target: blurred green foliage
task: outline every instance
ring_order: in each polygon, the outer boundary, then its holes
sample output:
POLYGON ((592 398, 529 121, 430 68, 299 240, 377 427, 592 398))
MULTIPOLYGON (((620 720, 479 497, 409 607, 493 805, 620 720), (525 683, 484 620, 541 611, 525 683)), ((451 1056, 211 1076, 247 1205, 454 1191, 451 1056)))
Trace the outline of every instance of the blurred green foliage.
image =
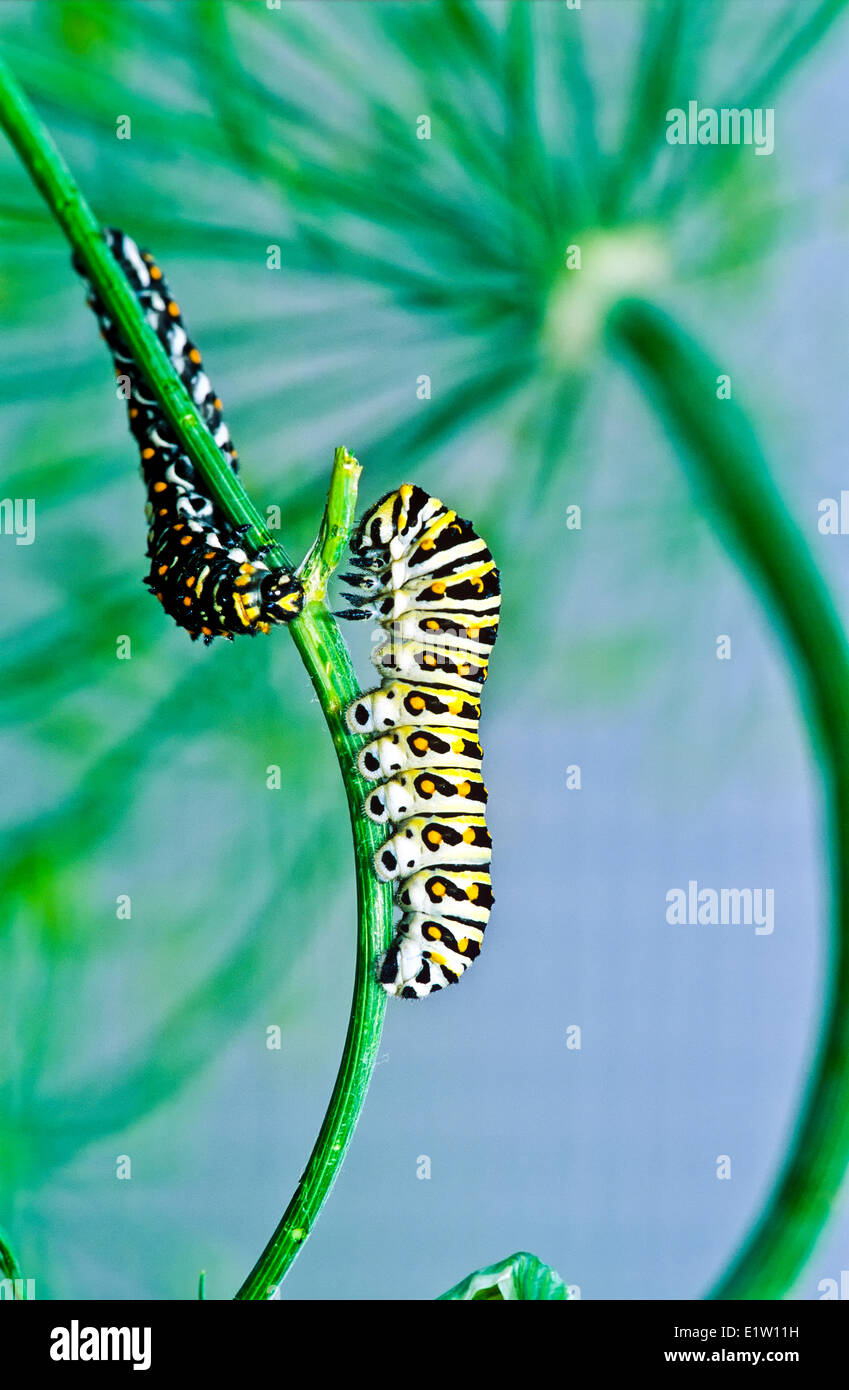
MULTIPOLYGON (((366 465, 364 501, 412 475, 474 517, 503 564, 514 641, 492 692, 497 705, 519 672, 545 695, 565 658, 558 616, 570 578, 561 538, 563 487, 592 486, 593 431, 613 388, 601 341, 605 314, 621 293, 648 291, 676 313, 695 278, 752 272, 787 224, 769 160, 749 160, 742 176, 739 147, 669 152, 663 114, 700 90, 739 107, 774 94, 842 9, 842 3, 753 5, 711 0, 586 5, 580 14, 557 4, 392 3, 250 4, 14 0, 0 11, 0 44, 104 221, 127 229, 163 263, 227 408, 248 486, 258 503, 281 506, 286 547, 302 554, 318 522, 333 444, 348 443, 366 465), (546 555, 552 602, 526 584, 536 554, 546 555), (564 265, 568 246, 589 248, 579 288, 564 265), (132 139, 116 139, 116 117, 132 117, 132 139), (429 375, 434 398, 419 402, 414 383, 429 375), (266 268, 271 245, 281 247, 282 271, 266 268), (425 114, 431 139, 416 138, 425 114)), ((0 148, 0 308, 4 495, 37 498, 38 544, 4 553, 0 702, 6 762, 6 850, 0 870, 0 1192, 7 1223, 9 1194, 40 1183, 93 1139, 126 1127, 188 1082, 269 993, 292 1013, 292 964, 323 934, 354 920, 343 797, 317 708, 285 638, 197 650, 168 625, 141 585, 145 529, 135 460, 105 355, 59 235, 8 147, 0 148), (133 896, 132 929, 114 915, 120 893, 133 896), (120 1045, 104 1058, 100 1043, 105 1019, 120 1045), (269 764, 284 770, 280 793, 264 786, 269 764), (115 659, 120 634, 131 635, 133 660, 115 659)), ((614 698, 643 676, 657 633, 616 627, 570 646, 570 700, 614 698)), ((652 507, 673 536, 691 513, 685 492, 672 489, 652 507)), ((657 557, 681 579, 699 559, 691 545, 669 544, 657 557)))

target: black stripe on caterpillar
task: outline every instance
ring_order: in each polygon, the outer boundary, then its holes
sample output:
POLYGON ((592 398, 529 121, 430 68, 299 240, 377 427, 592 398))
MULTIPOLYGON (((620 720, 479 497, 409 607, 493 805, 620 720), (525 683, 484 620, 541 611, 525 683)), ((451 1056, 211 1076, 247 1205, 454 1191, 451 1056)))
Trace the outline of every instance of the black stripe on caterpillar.
POLYGON ((481 694, 500 620, 500 576, 487 546, 470 523, 416 485, 405 485, 381 499, 365 516, 351 544, 354 573, 343 576, 354 588, 342 617, 377 620, 387 633, 371 655, 383 680, 381 686, 360 696, 345 712, 350 730, 371 736, 358 753, 358 769, 366 779, 379 783, 364 799, 365 815, 392 831, 375 855, 375 869, 381 880, 397 882, 396 901, 403 914, 388 952, 378 964, 378 978, 388 993, 418 999, 455 982, 479 953, 493 901, 490 876, 491 840, 485 821, 487 795, 480 769, 483 753, 477 738, 481 694))
MULTIPOLYGON (((89 287, 88 302, 99 320, 102 335, 113 357, 117 376, 129 379, 128 408, 130 428, 138 444, 147 496, 149 573, 144 582, 178 625, 208 644, 216 637, 269 632, 271 625, 290 622, 303 607, 303 589, 289 568, 269 568, 261 553, 248 553, 243 544, 244 529, 233 525, 209 495, 120 334, 75 255, 74 265, 89 287)), ((186 334, 180 313, 159 267, 129 236, 109 227, 104 232, 105 241, 145 312, 146 320, 158 337, 231 470, 237 473, 237 454, 222 414, 222 407, 202 367, 201 354, 186 334)))

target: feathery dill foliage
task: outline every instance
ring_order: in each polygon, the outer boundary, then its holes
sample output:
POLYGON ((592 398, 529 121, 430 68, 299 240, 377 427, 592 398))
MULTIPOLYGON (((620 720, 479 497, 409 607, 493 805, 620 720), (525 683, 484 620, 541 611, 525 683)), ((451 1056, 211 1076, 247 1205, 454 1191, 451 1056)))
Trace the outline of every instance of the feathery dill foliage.
MULTIPOLYGON (((21 3, 0 9, 0 44, 105 220, 126 228, 167 267, 220 392, 254 498, 283 508, 291 553, 302 552, 323 499, 329 443, 345 437, 366 463, 373 497, 416 468, 426 486, 475 496, 475 522, 519 575, 534 547, 552 545, 559 523, 550 499, 584 479, 593 453, 580 432, 595 429, 614 385, 602 334, 607 313, 623 294, 655 295, 686 320, 696 287, 757 264, 786 228, 769 159, 742 163, 739 148, 669 151, 664 112, 702 90, 739 107, 774 97, 841 11, 842 4, 751 6, 716 0, 586 4, 579 13, 554 4, 293 4, 274 12, 251 2, 21 3), (132 116, 132 139, 116 139, 117 114, 132 116), (565 263, 573 244, 583 249, 580 276, 565 263), (415 382, 428 374, 433 399, 417 400, 415 382), (267 269, 268 246, 280 246, 281 272, 267 269)), ((269 997, 281 1024, 297 1009, 317 930, 351 920, 345 844, 328 831, 345 812, 316 709, 303 700, 303 678, 282 641, 199 654, 165 623, 141 585, 145 525, 132 445, 62 240, 5 143, 0 146, 0 302, 4 494, 38 498, 39 544, 4 559, 0 697, 10 783, 21 770, 0 877, 0 974, 6 983, 0 1025, 0 1187, 31 1193, 90 1144, 122 1130, 180 1092, 269 997), (123 883, 117 865, 148 885, 133 910, 144 938, 114 918, 123 883), (105 659, 125 633, 145 660, 105 659), (285 794, 264 791, 268 766, 284 768, 285 794), (115 1051, 102 1055, 103 1027, 115 1029, 115 1051)), ((571 647, 575 698, 595 699, 613 671, 615 694, 644 674, 651 659, 626 626, 613 632, 599 665, 571 647)), ((514 615, 550 638, 537 680, 565 664, 566 639, 537 594, 536 615, 516 597, 514 615)), ((677 493, 660 519, 685 526, 691 502, 677 493)), ((552 591, 566 592, 566 561, 552 559, 552 591)), ((513 675, 527 668, 529 649, 517 638, 513 675)), ((693 555, 655 557, 688 574, 693 555)), ((501 690, 511 689, 510 665, 502 652, 501 690)))

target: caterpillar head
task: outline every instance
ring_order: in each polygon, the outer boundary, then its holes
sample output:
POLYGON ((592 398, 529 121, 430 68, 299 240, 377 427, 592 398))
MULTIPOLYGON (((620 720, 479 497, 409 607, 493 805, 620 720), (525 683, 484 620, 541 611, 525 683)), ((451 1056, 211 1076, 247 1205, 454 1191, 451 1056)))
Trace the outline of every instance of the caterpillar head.
POLYGON ((268 572, 263 578, 260 585, 262 617, 266 621, 280 623, 290 622, 302 609, 304 596, 302 587, 292 574, 285 570, 277 569, 268 572))

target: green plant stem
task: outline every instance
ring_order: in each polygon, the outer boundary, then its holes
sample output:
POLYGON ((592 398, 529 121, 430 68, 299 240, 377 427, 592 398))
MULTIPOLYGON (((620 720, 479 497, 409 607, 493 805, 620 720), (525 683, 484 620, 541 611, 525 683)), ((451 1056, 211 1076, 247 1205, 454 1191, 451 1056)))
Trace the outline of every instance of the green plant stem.
POLYGON ((316 541, 299 569, 299 575, 308 600, 324 600, 328 579, 340 562, 349 539, 353 525, 358 483, 362 470, 357 460, 344 448, 336 448, 327 503, 316 541))
MULTIPOLYGON (((387 995, 376 981, 374 962, 390 938, 393 913, 391 885, 381 884, 375 876, 373 857, 380 839, 378 829, 363 815, 362 805, 367 786, 356 770, 356 754, 363 741, 348 733, 343 714, 357 692, 349 657, 334 620, 320 600, 312 599, 289 629, 312 680, 333 740, 345 785, 354 843, 358 907, 357 958, 352 1006, 342 1058, 327 1112, 302 1178, 266 1248, 235 1297, 239 1299, 265 1299, 271 1297, 306 1240, 342 1164, 360 1112, 377 1056, 387 995)), ((338 450, 320 537, 304 569, 315 592, 324 592, 327 575, 325 565, 334 562, 347 540, 346 519, 352 515, 358 467, 345 450, 338 450)))
POLYGON ((5 1279, 18 1280, 22 1278, 21 1270, 6 1232, 0 1226, 0 1276, 5 1279))
POLYGON ((695 487, 716 514, 731 549, 758 588, 781 633, 793 667, 809 735, 823 777, 832 887, 831 957, 819 1045, 791 1145, 769 1197, 738 1253, 707 1297, 715 1299, 775 1299, 786 1295, 807 1261, 832 1212, 849 1159, 849 650, 843 627, 807 543, 784 507, 744 413, 730 400, 717 400, 718 367, 657 308, 631 299, 615 308, 607 325, 614 348, 623 353, 662 416, 683 444, 695 487))
MULTIPOLYGON (((273 1237, 237 1296, 242 1299, 264 1299, 271 1296, 305 1242, 338 1173, 363 1104, 379 1046, 386 996, 375 980, 374 962, 392 936, 393 904, 391 886, 377 883, 372 860, 380 839, 379 831, 361 812, 366 786, 356 770, 356 754, 363 741, 347 731, 343 712, 359 693, 357 678, 337 625, 322 600, 330 573, 343 552, 352 525, 360 466, 345 449, 336 450, 327 506, 318 538, 303 567, 306 598, 303 612, 287 627, 308 673, 332 737, 342 775, 352 823, 358 908, 357 957, 352 1008, 342 1059, 327 1114, 301 1181, 273 1237)), ((0 121, 24 164, 75 251, 175 429, 184 448, 231 522, 247 526, 246 543, 251 548, 268 545, 271 564, 288 564, 285 551, 271 535, 237 477, 230 470, 152 330, 147 326, 141 307, 103 241, 98 224, 49 135, 4 62, 0 58, 0 121)))

